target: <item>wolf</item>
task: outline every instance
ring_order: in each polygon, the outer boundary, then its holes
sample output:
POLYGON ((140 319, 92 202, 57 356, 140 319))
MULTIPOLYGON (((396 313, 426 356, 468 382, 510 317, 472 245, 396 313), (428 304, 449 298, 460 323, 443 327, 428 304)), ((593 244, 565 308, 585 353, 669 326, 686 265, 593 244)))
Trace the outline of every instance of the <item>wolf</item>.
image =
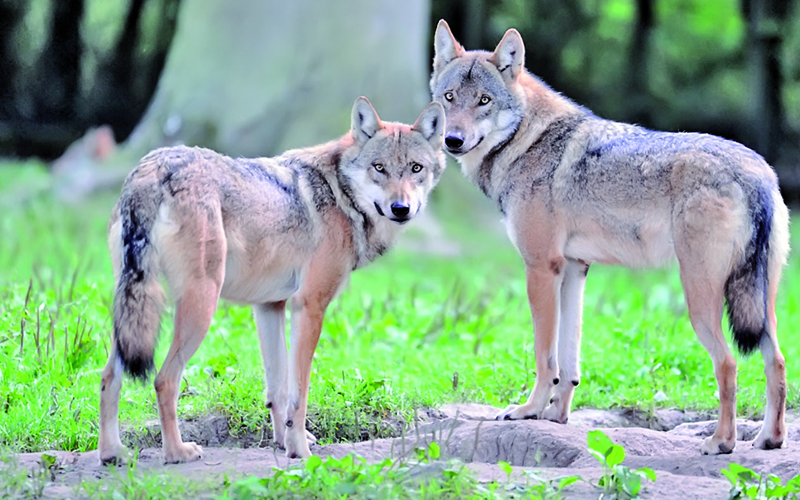
POLYGON ((126 179, 109 224, 109 243, 116 283, 113 310, 113 345, 101 378, 99 449, 100 463, 115 462, 127 453, 119 438, 118 409, 123 372, 144 380, 154 368, 154 349, 165 294, 158 278, 163 275, 176 302, 173 341, 154 383, 162 428, 164 460, 169 464, 200 459, 203 448, 180 438, 176 413, 181 377, 187 363, 204 339, 220 298, 252 305, 266 376, 266 406, 270 411, 276 445, 285 448, 288 457, 308 457, 314 438, 305 428, 311 362, 320 334, 325 310, 352 272, 376 259, 391 247, 402 227, 420 212, 445 168, 443 106, 430 103, 412 126, 382 121, 368 100, 360 96, 352 108, 352 129, 340 138, 321 145, 286 152, 274 158, 233 159, 205 149, 180 146, 155 150, 143 158, 126 179), (291 308, 290 350, 288 359, 285 332, 285 310, 288 301, 291 308))
POLYGON ((731 453, 736 443, 736 365, 720 326, 725 303, 737 349, 746 354, 759 347, 765 364, 767 399, 764 425, 752 445, 764 449, 781 448, 786 436, 785 415, 786 382, 785 361, 778 344, 775 303, 779 280, 789 252, 788 211, 779 193, 776 175, 760 155, 737 143, 706 134, 656 132, 637 126, 603 119, 558 93, 524 68, 524 43, 516 29, 508 30, 493 52, 463 49, 442 19, 435 32, 435 53, 430 86, 434 100, 444 105, 446 118, 445 149, 459 161, 463 172, 502 211, 508 234, 525 263, 528 297, 534 325, 536 378, 532 393, 524 404, 505 407, 497 419, 546 419, 566 424, 574 391, 580 381, 579 355, 584 287, 590 265, 594 262, 639 267, 659 265, 677 257, 691 324, 712 359, 719 390, 719 419, 715 432, 700 445, 703 454, 731 453))

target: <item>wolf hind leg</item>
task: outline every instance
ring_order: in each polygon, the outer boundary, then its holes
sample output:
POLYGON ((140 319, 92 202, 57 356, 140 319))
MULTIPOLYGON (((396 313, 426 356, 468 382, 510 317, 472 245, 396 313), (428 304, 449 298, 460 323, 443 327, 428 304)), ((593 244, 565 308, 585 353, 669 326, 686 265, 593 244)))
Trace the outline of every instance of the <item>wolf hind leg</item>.
POLYGON ((198 348, 207 333, 217 306, 224 278, 226 245, 222 224, 221 215, 217 209, 195 213, 190 219, 187 215, 181 231, 169 245, 173 251, 169 253, 172 257, 182 255, 183 273, 172 274, 186 277, 175 288, 177 299, 173 340, 164 362, 154 382, 162 428, 164 458, 166 463, 176 463, 196 460, 202 456, 202 447, 192 442, 183 443, 177 424, 177 405, 180 389, 180 383, 186 364, 198 348))
POLYGON ((124 367, 116 350, 116 343, 112 343, 111 350, 108 361, 101 376, 100 413, 100 427, 98 445, 99 460, 101 465, 112 463, 117 464, 125 462, 128 454, 127 448, 121 442, 119 432, 119 401, 124 367))
POLYGON ((702 454, 727 454, 733 451, 736 441, 736 383, 737 369, 736 362, 726 342, 722 328, 724 279, 705 269, 705 264, 709 260, 684 258, 679 253, 680 273, 692 326, 699 340, 711 357, 717 382, 720 402, 717 427, 713 435, 705 439, 701 447, 702 454))
POLYGON ((561 423, 567 423, 574 392, 580 381, 580 348, 584 291, 589 265, 580 261, 568 260, 564 273, 563 282, 561 288, 560 321, 558 341, 559 384, 555 385, 553 397, 543 413, 543 418, 561 423))
POLYGON ((786 435, 785 412, 785 405, 787 384, 786 379, 785 360, 778 345, 777 332, 777 319, 775 311, 775 303, 778 285, 778 279, 770 280, 767 308, 768 322, 768 335, 764 335, 759 343, 765 367, 765 372, 767 383, 767 404, 762 428, 753 443, 754 447, 762 449, 771 449, 782 448, 786 435))
POLYGON ((563 258, 557 260, 541 262, 536 265, 527 265, 526 269, 528 298, 534 322, 534 345, 536 369, 536 376, 533 391, 524 405, 509 405, 497 415, 496 420, 541 419, 545 408, 548 404, 554 388, 560 384, 558 361, 558 347, 561 288, 564 272, 565 262, 563 258))

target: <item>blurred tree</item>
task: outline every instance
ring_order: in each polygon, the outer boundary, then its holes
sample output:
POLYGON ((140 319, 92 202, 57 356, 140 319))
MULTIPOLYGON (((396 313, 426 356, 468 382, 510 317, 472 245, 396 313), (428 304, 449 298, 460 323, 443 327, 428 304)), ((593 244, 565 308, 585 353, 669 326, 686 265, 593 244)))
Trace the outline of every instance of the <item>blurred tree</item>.
POLYGON ((282 0, 195 0, 181 5, 176 33, 158 88, 149 109, 123 149, 136 157, 155 147, 174 142, 203 145, 234 155, 269 155, 291 148, 329 140, 348 130, 350 109, 357 95, 367 95, 383 119, 411 121, 430 99, 425 88, 430 64, 427 58, 429 41, 428 20, 430 12, 428 0, 397 1, 353 0, 332 3, 322 0, 298 0, 290 3, 282 0))
POLYGON ((16 44, 16 29, 24 14, 25 6, 22 0, 0 1, 0 121, 16 115, 14 86, 18 69, 18 62, 14 48, 16 44))
POLYGON ((47 44, 37 62, 37 76, 34 82, 33 98, 34 108, 34 119, 41 122, 75 120, 75 102, 78 95, 81 55, 83 48, 80 31, 80 26, 84 10, 84 0, 60 0, 54 4, 47 44))
POLYGON ((654 9, 655 0, 636 0, 636 16, 630 48, 627 84, 627 92, 630 97, 628 103, 628 111, 631 121, 638 123, 653 123, 650 116, 651 108, 651 102, 648 82, 649 72, 648 67, 650 40, 655 22, 654 15, 654 9))
POLYGON ((749 114, 752 145, 766 157, 768 161, 775 162, 785 131, 785 114, 782 99, 783 82, 780 56, 792 2, 788 0, 741 0, 742 14, 747 24, 747 47, 751 89, 749 114))
POLYGON ((180 0, 126 0, 122 2, 103 2, 79 0, 0 0, 0 154, 51 158, 60 154, 90 126, 109 124, 120 139, 127 137, 143 113, 152 95, 174 32, 176 12, 180 0))

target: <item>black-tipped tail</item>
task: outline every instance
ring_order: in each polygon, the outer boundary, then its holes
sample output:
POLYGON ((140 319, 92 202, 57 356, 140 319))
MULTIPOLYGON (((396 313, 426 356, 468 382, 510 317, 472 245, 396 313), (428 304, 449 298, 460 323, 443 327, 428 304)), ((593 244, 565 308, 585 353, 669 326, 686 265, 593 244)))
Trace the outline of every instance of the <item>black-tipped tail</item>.
POLYGON ((159 275, 155 253, 151 240, 151 232, 157 210, 158 200, 135 192, 122 195, 120 202, 122 265, 114 299, 114 339, 117 354, 126 372, 135 378, 145 380, 154 370, 154 353, 164 299, 163 290, 158 280, 159 275))
POLYGON ((725 293, 729 322, 737 348, 743 354, 750 354, 758 347, 763 337, 768 334, 767 311, 770 241, 774 208, 773 199, 769 192, 762 185, 752 194, 750 202, 750 213, 753 226, 753 233, 747 246, 744 259, 740 266, 734 269, 725 284, 725 293))

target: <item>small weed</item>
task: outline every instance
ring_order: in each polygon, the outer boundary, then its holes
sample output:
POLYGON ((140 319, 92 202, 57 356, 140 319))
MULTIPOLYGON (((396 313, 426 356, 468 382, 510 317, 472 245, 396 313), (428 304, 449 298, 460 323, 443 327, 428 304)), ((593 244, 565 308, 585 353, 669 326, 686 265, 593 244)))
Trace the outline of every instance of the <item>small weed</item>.
POLYGON ((0 458, 0 498, 6 499, 27 498, 42 498, 45 486, 54 479, 54 472, 58 466, 56 458, 50 455, 44 454, 41 462, 31 469, 26 469, 19 466, 13 458, 5 457, 0 458))
POLYGON ((720 471, 731 483, 731 489, 729 493, 729 500, 736 500, 751 499, 755 500, 778 499, 797 500, 800 496, 800 474, 784 483, 778 476, 771 474, 764 474, 760 475, 754 471, 736 463, 730 463, 728 468, 720 471))
POLYGON ((642 486, 642 480, 646 478, 652 481, 656 481, 656 475, 654 471, 648 468, 643 468, 632 470, 628 467, 621 464, 625 457, 625 451, 623 447, 614 443, 601 431, 595 430, 588 433, 588 443, 589 451, 603 466, 603 475, 599 480, 597 485, 602 491, 601 500, 614 499, 625 500, 637 498, 642 486))

